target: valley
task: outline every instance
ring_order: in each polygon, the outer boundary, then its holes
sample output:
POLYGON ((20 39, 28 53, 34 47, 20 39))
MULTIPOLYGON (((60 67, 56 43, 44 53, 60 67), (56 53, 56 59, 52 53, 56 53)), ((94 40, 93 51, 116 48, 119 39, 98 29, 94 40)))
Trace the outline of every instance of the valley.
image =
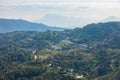
POLYGON ((39 31, 15 31, 11 32, 3 33, 0 34, 0 80, 53 80, 107 80, 119 80, 120 78, 120 47, 120 22, 106 22, 108 23, 103 23, 91 24, 87 25, 82 28, 77 28, 68 30, 56 31, 45 31, 43 32, 39 31))

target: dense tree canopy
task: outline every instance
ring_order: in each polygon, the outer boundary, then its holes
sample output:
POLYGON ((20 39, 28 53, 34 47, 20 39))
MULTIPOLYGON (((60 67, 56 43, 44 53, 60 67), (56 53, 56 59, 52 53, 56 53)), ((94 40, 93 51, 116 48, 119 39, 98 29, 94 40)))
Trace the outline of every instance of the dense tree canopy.
POLYGON ((48 31, 44 32, 28 31, 18 31, 1 34, 0 35, 0 80, 77 80, 78 76, 84 75, 83 76, 80 80, 107 80, 105 79, 112 80, 119 80, 120 78, 120 47, 120 22, 107 22, 109 23, 105 23, 91 24, 86 26, 82 28, 77 28, 72 30, 58 31, 48 31))

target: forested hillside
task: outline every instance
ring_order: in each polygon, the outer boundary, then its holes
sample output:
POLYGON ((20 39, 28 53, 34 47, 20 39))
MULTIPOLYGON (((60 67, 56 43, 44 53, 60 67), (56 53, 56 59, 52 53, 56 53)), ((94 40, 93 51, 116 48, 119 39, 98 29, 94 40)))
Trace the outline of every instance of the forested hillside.
POLYGON ((1 33, 0 36, 0 80, 120 80, 120 22, 110 22, 106 23, 90 24, 81 28, 76 28, 72 30, 56 31, 37 32, 35 31, 18 31, 6 33, 1 33))

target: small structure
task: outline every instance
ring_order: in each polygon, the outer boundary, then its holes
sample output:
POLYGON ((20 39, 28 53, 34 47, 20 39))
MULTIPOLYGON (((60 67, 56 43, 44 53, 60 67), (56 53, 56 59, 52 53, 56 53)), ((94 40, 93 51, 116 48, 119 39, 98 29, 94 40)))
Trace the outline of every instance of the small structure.
POLYGON ((54 50, 61 50, 62 48, 58 46, 54 45, 50 47, 54 50))
POLYGON ((47 65, 50 67, 53 65, 51 64, 47 65))
POLYGON ((33 50, 32 53, 35 54, 36 52, 36 50, 33 50))
POLYGON ((38 58, 37 55, 34 55, 34 60, 36 60, 38 58))
POLYGON ((79 75, 75 76, 76 79, 80 79, 83 78, 83 75, 79 75))
POLYGON ((81 44, 78 46, 85 47, 89 47, 85 44, 81 44))
POLYGON ((69 40, 71 38, 67 37, 66 40, 69 40))

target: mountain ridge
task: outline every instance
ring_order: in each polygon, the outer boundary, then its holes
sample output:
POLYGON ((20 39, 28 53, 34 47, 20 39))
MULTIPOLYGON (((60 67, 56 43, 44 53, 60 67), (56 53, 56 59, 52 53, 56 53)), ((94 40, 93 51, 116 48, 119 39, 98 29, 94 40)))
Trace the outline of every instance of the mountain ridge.
POLYGON ((120 21, 120 18, 114 16, 110 16, 106 18, 101 20, 102 19, 97 20, 84 18, 80 17, 82 18, 78 17, 70 17, 54 14, 48 14, 44 16, 44 17, 34 21, 34 22, 38 23, 42 22, 42 23, 52 26, 53 25, 69 28, 82 27, 88 24, 92 23, 105 22, 120 21))
POLYGON ((37 23, 31 22, 21 19, 0 19, 0 30, 1 34, 3 31, 3 33, 5 32, 18 31, 45 31, 49 30, 54 31, 60 31, 64 30, 64 28, 54 27, 48 26, 41 23, 37 23))
POLYGON ((34 22, 39 23, 41 22, 48 25, 54 25, 68 28, 72 28, 73 27, 74 28, 80 26, 78 27, 82 27, 86 25, 87 24, 94 22, 95 21, 90 20, 92 19, 81 18, 69 17, 60 15, 52 14, 48 14, 46 15, 42 18, 34 21, 34 22))

